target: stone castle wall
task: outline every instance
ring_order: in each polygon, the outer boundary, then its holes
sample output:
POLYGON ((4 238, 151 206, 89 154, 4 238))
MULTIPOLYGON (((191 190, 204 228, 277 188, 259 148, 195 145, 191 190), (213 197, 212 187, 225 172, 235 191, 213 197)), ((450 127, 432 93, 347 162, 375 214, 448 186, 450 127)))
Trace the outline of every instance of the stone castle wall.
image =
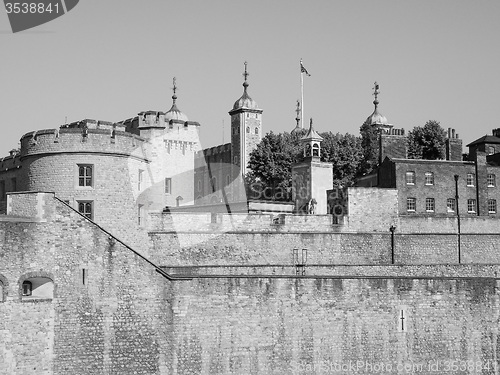
POLYGON ((172 289, 172 338, 175 349, 174 374, 352 374, 458 373, 469 374, 498 372, 497 347, 497 326, 499 322, 498 281, 494 279, 469 280, 436 278, 425 279, 403 278, 314 278, 302 279, 266 277, 248 278, 225 277, 196 279, 189 283, 175 283, 172 289), (474 368, 461 372, 451 365, 467 369, 467 361, 474 361, 474 368), (401 326, 401 313, 404 319, 404 331, 401 326))
POLYGON ((166 336, 159 333, 163 324, 168 321, 168 302, 164 298, 166 280, 148 263, 67 206, 55 200, 51 194, 26 195, 18 194, 12 205, 12 214, 24 216, 24 220, 14 222, 7 217, 0 218, 0 283, 4 292, 0 304, 0 375, 38 374, 106 374, 117 373, 154 374, 165 370, 171 361, 166 336), (21 284, 28 277, 48 277, 54 284, 53 298, 24 299, 21 294, 21 284), (27 208, 33 200, 40 202, 35 213, 27 208), (45 222, 39 222, 38 216, 44 217, 45 222), (27 219, 34 214, 33 221, 27 219))
MULTIPOLYGON (((19 193, 9 196, 10 216, 0 217, 0 364, 0 375, 61 374, 67 375, 116 374, 319 374, 328 366, 330 373, 408 373, 404 366, 414 366, 413 373, 454 373, 444 367, 474 361, 474 369, 463 373, 496 373, 492 366, 499 366, 497 352, 499 315, 498 264, 469 264, 421 265, 418 255, 430 237, 444 235, 431 231, 425 235, 399 234, 398 240, 421 238, 420 247, 405 246, 415 258, 402 253, 396 265, 389 265, 390 233, 381 233, 255 231, 219 233, 212 231, 151 232, 151 257, 145 259, 48 193, 28 194, 19 193), (22 281, 30 277, 48 277, 54 282, 54 298, 26 301, 21 294, 22 281), (304 275, 297 277, 290 248, 305 245, 309 250, 304 275), (170 266, 165 271, 188 279, 166 280, 154 266, 170 266)), ((483 234, 464 234, 464 249, 469 248, 469 257, 485 260, 480 243, 497 224, 471 220, 464 222, 464 230, 484 228, 483 234)), ((328 225, 332 217, 297 216, 288 225, 328 225)), ((268 215, 255 215, 253 224, 272 218, 268 215)), ((202 223, 212 219, 211 215, 192 215, 202 223)), ((403 228, 411 228, 414 223, 395 223, 403 228)), ((455 228, 452 220, 448 219, 446 230, 455 228)), ((239 222, 243 225, 245 215, 239 215, 239 222)), ((494 240, 488 251, 495 252, 494 240)))

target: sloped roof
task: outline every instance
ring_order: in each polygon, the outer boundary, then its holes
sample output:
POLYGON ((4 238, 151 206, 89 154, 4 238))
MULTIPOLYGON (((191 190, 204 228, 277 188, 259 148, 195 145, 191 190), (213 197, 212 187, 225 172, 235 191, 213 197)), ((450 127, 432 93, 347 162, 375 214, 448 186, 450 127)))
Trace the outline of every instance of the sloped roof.
POLYGON ((500 138, 492 135, 486 135, 472 142, 465 147, 468 147, 479 144, 489 143, 496 144, 500 144, 500 138))

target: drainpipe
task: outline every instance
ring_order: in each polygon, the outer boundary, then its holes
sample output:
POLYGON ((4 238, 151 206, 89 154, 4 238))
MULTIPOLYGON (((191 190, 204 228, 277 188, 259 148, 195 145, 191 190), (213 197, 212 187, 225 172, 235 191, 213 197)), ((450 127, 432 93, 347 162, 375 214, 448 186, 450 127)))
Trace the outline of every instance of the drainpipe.
POLYGON ((461 261, 461 228, 460 223, 459 204, 458 185, 458 181, 459 175, 454 175, 455 183, 455 190, 456 210, 457 216, 458 236, 458 262, 460 265, 461 261))

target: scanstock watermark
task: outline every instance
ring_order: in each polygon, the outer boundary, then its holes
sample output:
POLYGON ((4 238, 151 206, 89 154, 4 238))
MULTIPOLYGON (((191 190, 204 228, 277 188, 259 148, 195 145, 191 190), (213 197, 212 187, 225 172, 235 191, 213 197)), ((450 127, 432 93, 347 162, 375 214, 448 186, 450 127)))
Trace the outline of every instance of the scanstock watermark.
POLYGON ((8 16, 12 31, 14 33, 33 28, 53 20, 65 14, 74 8, 78 4, 79 0, 41 0, 31 1, 27 0, 18 2, 8 0, 4 0, 5 8, 8 16))

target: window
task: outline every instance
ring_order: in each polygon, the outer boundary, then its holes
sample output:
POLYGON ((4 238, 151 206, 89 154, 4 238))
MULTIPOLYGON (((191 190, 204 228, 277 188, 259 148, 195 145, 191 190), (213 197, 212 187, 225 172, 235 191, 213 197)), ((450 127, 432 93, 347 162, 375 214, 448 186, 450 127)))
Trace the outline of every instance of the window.
POLYGON ((92 187, 93 185, 93 166, 91 165, 86 165, 80 164, 79 166, 78 164, 79 176, 79 186, 82 187, 92 187))
POLYGON ((448 198, 447 201, 447 212, 455 212, 455 209, 456 203, 454 198, 448 198))
POLYGON ((144 170, 139 169, 138 174, 138 191, 140 191, 142 190, 143 178, 144 170))
POLYGON ((139 204, 138 207, 138 225, 141 226, 143 225, 143 205, 139 204))
POLYGON ((467 181, 466 179, 467 186, 474 186, 474 182, 475 176, 473 173, 468 173, 467 176, 467 181))
POLYGON ((54 291, 54 284, 50 278, 46 277, 31 277, 22 282, 21 291, 21 299, 24 301, 28 300, 47 299, 52 299, 54 291))
POLYGON ((493 214, 496 213, 497 209, 497 203, 495 199, 489 199, 488 202, 488 212, 493 214))
POLYGON ((407 198, 407 211, 411 212, 415 212, 416 208, 416 198, 407 198))
POLYGON ((250 133, 250 127, 247 127, 246 130, 247 133, 250 133))
POLYGON ((434 176, 432 172, 426 172, 425 175, 425 185, 434 185, 434 176))
POLYGON ((315 143, 314 143, 312 147, 313 152, 313 156, 318 157, 319 157, 319 145, 315 143))
POLYGON ((259 130, 256 126, 255 130, 255 134, 258 135, 259 134, 259 130))
POLYGON ((237 166, 238 162, 238 156, 234 156, 233 160, 234 164, 236 164, 237 166))
POLYGON ((488 149, 488 155, 491 155, 495 153, 495 148, 493 146, 489 146, 488 149))
POLYGON ((86 285, 87 281, 88 282, 87 278, 88 280, 88 270, 84 268, 81 269, 82 273, 81 275, 82 277, 81 282, 82 280, 82 285, 86 285))
POLYGON ((165 178, 165 194, 171 194, 172 192, 172 185, 171 178, 165 178))
POLYGON ((78 201, 78 211, 83 215, 87 217, 88 219, 93 220, 93 202, 91 201, 78 201))
POLYGON ((496 178, 495 174, 488 174, 487 177, 487 186, 490 187, 494 187, 496 184, 496 178))
POLYGON ((29 281, 24 281, 22 285, 22 296, 31 296, 32 294, 32 283, 29 281))
POLYGON ((435 202, 434 198, 426 198, 426 212, 434 212, 435 208, 435 202))
POLYGON ((198 180, 197 186, 198 192, 201 192, 202 186, 202 184, 201 180, 198 180))
POLYGON ((0 199, 1 201, 6 200, 5 182, 5 181, 1 180, 3 181, 0 181, 0 199))
POLYGON ((406 172, 406 184, 409 185, 414 185, 415 183, 415 172, 411 171, 407 171, 409 172, 406 172))
POLYGON ((467 205, 468 213, 475 213, 476 211, 476 200, 474 199, 468 199, 467 201, 467 205))

